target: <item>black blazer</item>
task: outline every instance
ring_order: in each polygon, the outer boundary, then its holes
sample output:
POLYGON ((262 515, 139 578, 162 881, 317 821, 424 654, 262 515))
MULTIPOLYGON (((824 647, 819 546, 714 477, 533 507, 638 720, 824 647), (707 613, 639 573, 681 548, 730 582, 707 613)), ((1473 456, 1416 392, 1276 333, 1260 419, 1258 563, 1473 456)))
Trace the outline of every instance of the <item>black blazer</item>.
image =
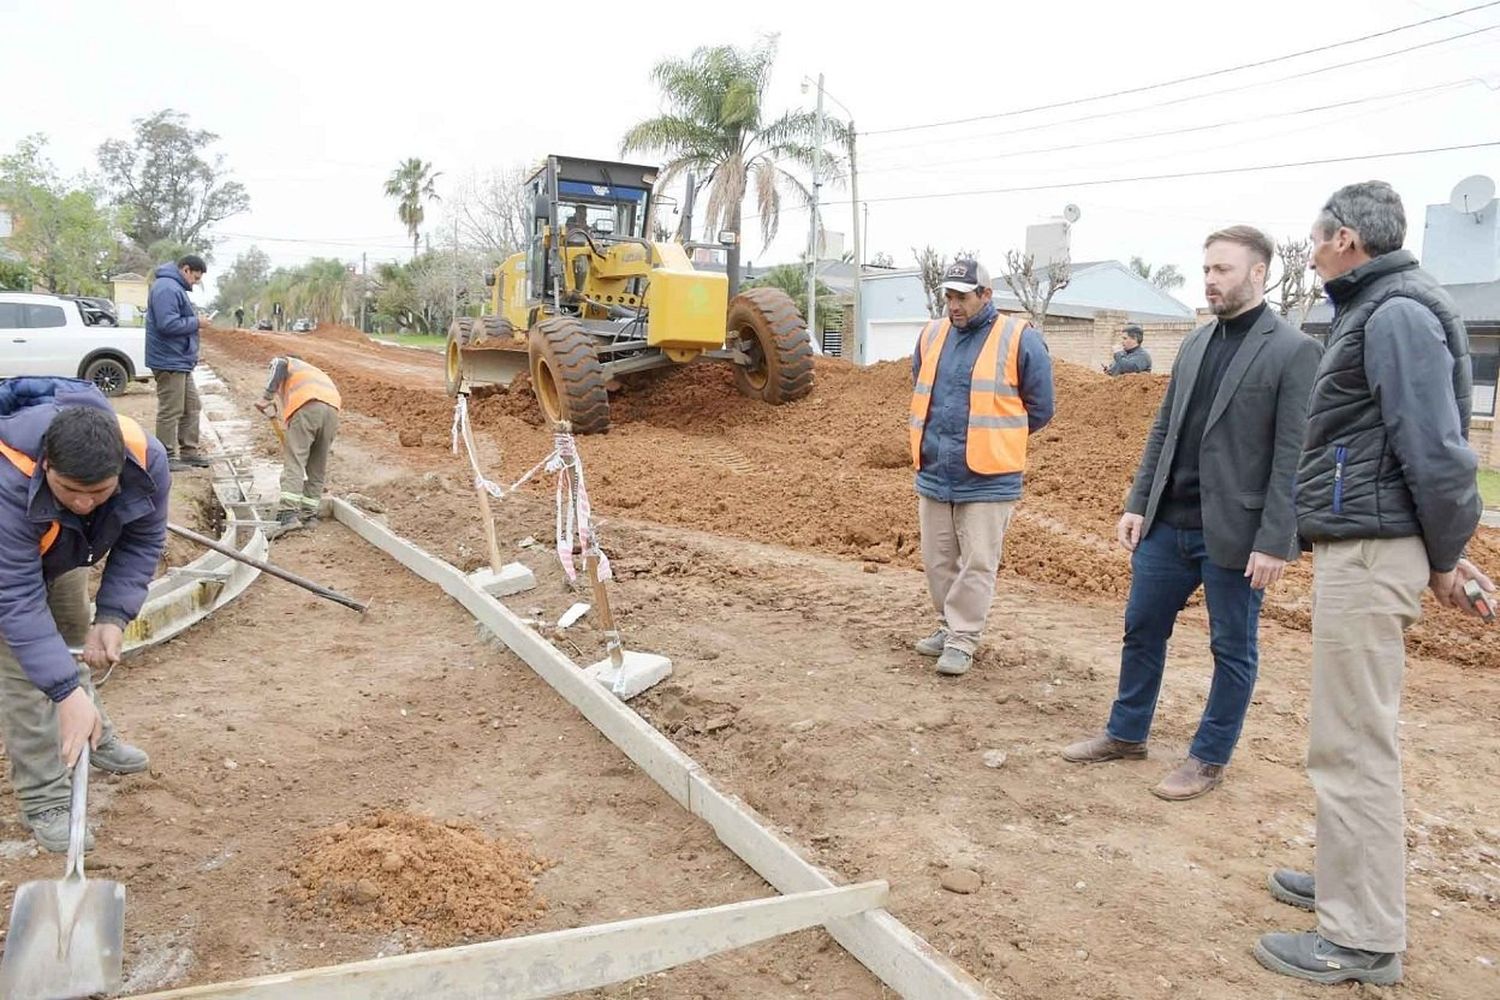
MULTIPOLYGON (((1214 563, 1229 568, 1245 567, 1253 551, 1293 560, 1299 551, 1292 489, 1305 434, 1311 390, 1323 347, 1268 308, 1247 334, 1231 360, 1209 410, 1200 451, 1201 504, 1207 553, 1214 563)), ((1217 328, 1216 320, 1192 332, 1179 349, 1169 386, 1153 425, 1125 509, 1145 516, 1142 537, 1151 529, 1167 486, 1184 415, 1200 370, 1208 339, 1217 328)))

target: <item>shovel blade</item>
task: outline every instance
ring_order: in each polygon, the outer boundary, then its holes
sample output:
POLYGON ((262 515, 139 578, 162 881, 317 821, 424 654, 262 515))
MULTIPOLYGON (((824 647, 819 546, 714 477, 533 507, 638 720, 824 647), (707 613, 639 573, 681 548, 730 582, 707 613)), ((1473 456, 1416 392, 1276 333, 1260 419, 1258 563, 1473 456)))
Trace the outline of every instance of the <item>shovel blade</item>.
POLYGON ((105 880, 74 880, 27 881, 15 894, 4 953, 0 958, 0 996, 10 1000, 70 1000, 98 993, 117 993, 122 985, 125 891, 123 883, 105 880))

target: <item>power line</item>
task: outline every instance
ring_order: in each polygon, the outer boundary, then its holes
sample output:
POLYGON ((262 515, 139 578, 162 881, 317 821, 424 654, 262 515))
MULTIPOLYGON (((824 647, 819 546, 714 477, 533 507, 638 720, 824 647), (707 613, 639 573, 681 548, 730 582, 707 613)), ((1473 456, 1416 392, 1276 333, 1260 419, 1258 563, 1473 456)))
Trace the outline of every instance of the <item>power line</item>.
MULTIPOLYGON (((1016 150, 974 157, 944 159, 933 165, 938 167, 1081 149, 1209 131, 1246 124, 1345 108, 1394 98, 1433 93, 1481 82, 1475 78, 1467 78, 1413 90, 1402 90, 1339 102, 1200 125, 1031 149, 1016 150)), ((908 169, 909 164, 892 164, 866 169, 864 173, 869 174, 908 169)))
MULTIPOLYGON (((1479 149, 1500 146, 1500 139, 1482 142, 1456 145, 1259 165, 1112 178, 1067 181, 999 188, 889 196, 861 199, 866 203, 912 201, 1038 191, 1152 181, 1196 178, 1373 160, 1479 149)), ((826 202, 825 204, 849 204, 846 200, 826 202)))
MULTIPOLYGON (((921 130, 1014 116, 1037 111, 1049 110, 1156 90, 1221 75, 1265 66, 1372 40, 1500 5, 1500 0, 1492 1, 1346 40, 1238 65, 1095 95, 989 114, 884 129, 868 130, 866 136, 921 130)), ((1499 27, 1494 25, 1449 37, 1342 65, 1347 66, 1465 37, 1499 27)), ((1343 67, 1335 66, 1309 71, 1308 75, 1343 67)))

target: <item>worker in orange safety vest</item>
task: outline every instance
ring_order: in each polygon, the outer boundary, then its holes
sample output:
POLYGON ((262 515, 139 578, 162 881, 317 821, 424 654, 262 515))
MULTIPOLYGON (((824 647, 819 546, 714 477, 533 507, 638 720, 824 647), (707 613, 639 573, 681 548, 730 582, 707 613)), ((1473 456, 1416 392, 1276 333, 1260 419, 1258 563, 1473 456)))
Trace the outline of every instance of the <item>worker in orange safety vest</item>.
POLYGON ((338 390, 329 376, 314 365, 293 356, 272 358, 270 378, 257 408, 278 423, 283 445, 283 463, 276 534, 313 526, 316 522, 325 485, 328 460, 337 431, 342 400, 338 390))

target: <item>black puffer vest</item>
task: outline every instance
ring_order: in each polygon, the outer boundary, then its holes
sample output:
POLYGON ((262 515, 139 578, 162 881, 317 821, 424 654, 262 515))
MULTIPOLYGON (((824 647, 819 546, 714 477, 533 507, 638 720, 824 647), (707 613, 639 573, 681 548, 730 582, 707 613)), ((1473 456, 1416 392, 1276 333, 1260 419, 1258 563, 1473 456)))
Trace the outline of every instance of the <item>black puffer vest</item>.
POLYGON ((1337 310, 1313 389, 1306 439, 1294 487, 1299 534, 1305 541, 1406 537, 1422 533, 1401 466, 1390 449, 1378 402, 1373 395, 1365 371, 1365 326, 1375 309, 1397 295, 1412 299, 1431 311, 1441 323, 1453 362, 1453 386, 1464 436, 1468 436, 1472 389, 1472 374, 1467 333, 1454 302, 1408 251, 1399 250, 1374 259, 1330 281, 1325 287, 1337 310))

